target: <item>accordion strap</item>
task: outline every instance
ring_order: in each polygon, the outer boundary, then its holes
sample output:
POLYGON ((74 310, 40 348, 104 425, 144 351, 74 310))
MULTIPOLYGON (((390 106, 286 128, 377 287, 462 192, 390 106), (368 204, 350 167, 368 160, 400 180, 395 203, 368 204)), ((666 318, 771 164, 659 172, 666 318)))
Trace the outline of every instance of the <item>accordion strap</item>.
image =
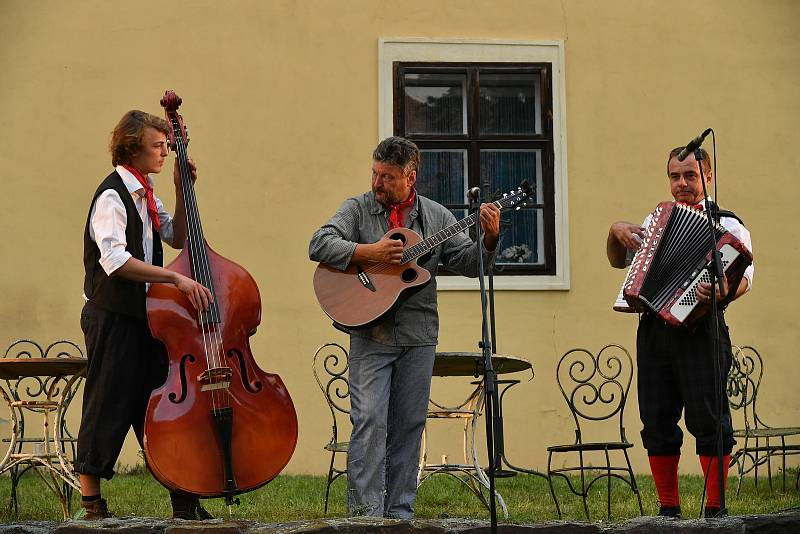
POLYGON ((713 202, 709 202, 709 210, 711 211, 712 217, 715 221, 719 222, 721 217, 726 217, 735 219, 744 226, 744 222, 733 212, 729 210, 720 209, 718 205, 712 201, 713 202))

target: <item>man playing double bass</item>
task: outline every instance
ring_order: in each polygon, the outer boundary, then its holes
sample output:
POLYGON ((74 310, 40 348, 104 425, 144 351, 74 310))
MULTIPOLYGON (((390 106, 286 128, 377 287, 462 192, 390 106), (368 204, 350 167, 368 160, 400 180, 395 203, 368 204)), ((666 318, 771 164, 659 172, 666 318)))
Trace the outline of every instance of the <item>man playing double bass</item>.
MULTIPOLYGON (((163 345, 151 336, 146 315, 146 290, 150 282, 172 283, 188 298, 197 310, 206 310, 213 298, 208 289, 190 278, 163 268, 162 240, 176 248, 182 248, 186 239, 186 220, 180 179, 176 165, 175 176, 176 209, 174 218, 166 212, 160 200, 154 195, 151 174, 160 173, 167 155, 168 123, 163 119, 135 109, 125 114, 113 130, 109 147, 115 169, 97 188, 90 207, 84 234, 84 293, 87 300, 81 313, 81 326, 84 333, 88 360, 75 469, 79 474, 85 519, 98 519, 110 516, 105 500, 101 498, 100 478, 110 479, 126 435, 131 426, 142 445, 144 417, 151 391, 163 383, 167 375, 166 356, 163 345)), ((194 495, 171 492, 173 518, 200 519, 210 517, 194 495)), ((190 161, 192 173, 196 179, 194 164, 190 161)))
MULTIPOLYGON (((351 515, 385 516, 404 519, 413 516, 421 436, 425 422, 438 332, 437 295, 435 277, 428 284, 402 294, 398 305, 369 328, 350 330, 349 378, 352 430, 348 455, 348 507, 351 515)), ((420 162, 420 152, 414 143, 399 137, 391 137, 382 141, 373 152, 371 191, 345 201, 336 213, 312 237, 309 249, 310 259, 344 271, 351 263, 375 262, 401 264, 403 242, 384 236, 390 228, 408 227, 424 237, 432 235, 456 222, 451 212, 436 202, 417 194, 414 187, 420 162)), ((449 269, 468 276, 477 276, 478 246, 464 232, 446 241, 431 252, 427 260, 418 262, 435 276, 440 261, 449 269)), ((483 204, 480 213, 487 262, 491 260, 498 241, 500 213, 494 204, 483 204)))

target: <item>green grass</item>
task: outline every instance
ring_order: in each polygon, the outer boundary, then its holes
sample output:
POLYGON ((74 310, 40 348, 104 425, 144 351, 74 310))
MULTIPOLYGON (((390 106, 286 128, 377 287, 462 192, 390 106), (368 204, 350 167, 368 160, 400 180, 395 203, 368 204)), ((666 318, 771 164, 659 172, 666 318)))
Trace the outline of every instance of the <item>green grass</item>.
MULTIPOLYGON (((337 481, 332 488, 328 514, 323 514, 325 479, 320 476, 280 476, 261 489, 239 496, 242 504, 233 507, 233 518, 267 522, 284 522, 325 517, 346 517, 344 479, 337 481)), ((169 517, 170 509, 167 492, 143 469, 137 469, 104 483, 103 492, 111 510, 116 516, 169 517)), ((487 520, 489 515, 478 499, 451 476, 437 475, 426 481, 419 489, 416 508, 418 518, 464 517, 487 520)), ((509 521, 526 523, 558 519, 546 480, 528 475, 519 475, 513 478, 497 479, 497 488, 509 507, 509 521)), ((752 478, 745 479, 740 495, 735 496, 736 478, 730 478, 727 504, 732 515, 765 514, 800 508, 800 492, 794 486, 796 471, 787 475, 787 492, 781 492, 779 477, 771 491, 764 477, 755 489, 752 478)), ((55 496, 48 491, 33 472, 23 477, 18 490, 19 508, 16 518, 9 510, 10 480, 7 476, 0 477, 0 521, 27 520, 61 520, 61 512, 55 496)), ((618 521, 640 516, 636 499, 622 482, 612 483, 612 521, 618 521)), ((702 479, 698 476, 681 476, 680 483, 684 518, 696 517, 701 507, 702 479)), ((564 520, 585 520, 581 499, 570 494, 563 481, 555 481, 564 520)), ((589 501, 591 521, 606 521, 606 483, 602 481, 593 486, 589 501)), ((657 501, 651 476, 637 476, 646 515, 657 513, 657 501)), ((227 508, 221 499, 204 500, 205 507, 217 517, 229 517, 227 508)), ((78 498, 73 495, 72 512, 77 508, 78 498)))

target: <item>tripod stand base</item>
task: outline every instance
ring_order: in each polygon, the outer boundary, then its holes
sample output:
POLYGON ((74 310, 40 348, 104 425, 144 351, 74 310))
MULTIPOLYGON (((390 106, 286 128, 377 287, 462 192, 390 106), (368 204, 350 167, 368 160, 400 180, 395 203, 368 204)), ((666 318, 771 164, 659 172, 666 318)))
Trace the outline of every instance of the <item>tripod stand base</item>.
POLYGON ((501 469, 499 470, 494 471, 494 474, 495 478, 508 478, 516 476, 518 473, 514 471, 501 469))

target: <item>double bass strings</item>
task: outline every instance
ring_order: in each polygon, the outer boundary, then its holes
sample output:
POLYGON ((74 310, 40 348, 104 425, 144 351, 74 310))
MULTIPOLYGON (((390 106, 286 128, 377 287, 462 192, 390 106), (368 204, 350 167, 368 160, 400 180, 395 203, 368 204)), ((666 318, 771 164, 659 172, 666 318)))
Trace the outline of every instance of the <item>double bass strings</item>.
MULTIPOLYGON (((190 259, 195 280, 211 290, 213 299, 209 308, 206 312, 197 311, 197 320, 202 333, 207 369, 223 367, 224 360, 223 356, 224 348, 219 330, 213 323, 214 310, 218 312, 209 262, 203 246, 203 235, 201 222, 197 210, 196 196, 188 163, 188 157, 180 126, 172 117, 176 151, 178 158, 187 222, 187 242, 190 249, 190 259), (202 320, 204 312, 209 321, 202 320)), ((223 392, 211 387, 211 405, 213 410, 228 406, 227 398, 223 392)), ((222 321, 217 312, 217 321, 222 321)), ((215 377, 209 376, 209 381, 215 377)))

